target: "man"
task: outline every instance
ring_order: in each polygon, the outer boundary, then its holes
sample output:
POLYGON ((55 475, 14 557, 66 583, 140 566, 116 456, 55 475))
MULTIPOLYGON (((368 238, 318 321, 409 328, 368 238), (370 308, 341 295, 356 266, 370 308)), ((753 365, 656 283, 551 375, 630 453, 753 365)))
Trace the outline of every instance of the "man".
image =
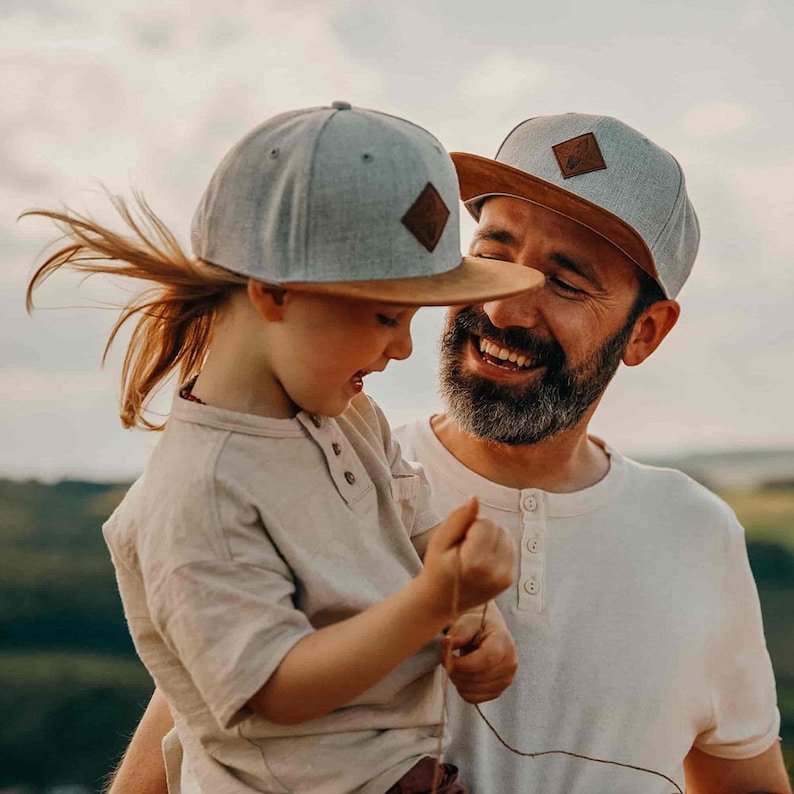
MULTIPOLYGON (((471 249, 472 255, 517 262, 543 271, 545 287, 507 299, 450 311, 442 347, 441 380, 447 413, 403 428, 399 435, 406 456, 423 462, 442 512, 477 494, 482 514, 509 529, 519 551, 516 584, 497 600, 519 649, 520 667, 510 691, 481 710, 506 743, 522 753, 557 750, 642 768, 646 771, 556 754, 530 759, 509 752, 474 708, 452 694, 450 761, 459 761, 472 794, 637 794, 669 794, 678 786, 691 794, 790 793, 780 751, 773 675, 762 633, 758 600, 747 561, 742 530, 726 505, 680 473, 637 465, 588 434, 588 425, 620 361, 635 367, 651 355, 677 321, 681 309, 675 299, 694 262, 700 233, 679 166, 669 154, 621 122, 610 118, 570 114, 526 120, 509 134, 494 161, 469 155, 455 155, 464 201, 479 223, 471 249)), ((478 687, 490 653, 496 666, 504 662, 486 636, 477 651, 458 660, 452 677, 461 692, 478 687)), ((166 731, 168 714, 154 702, 146 718, 157 724, 139 729, 130 751, 131 763, 166 731)), ((476 635, 479 625, 464 625, 450 632, 457 645, 476 635)))
MULTIPOLYGON (((681 311, 675 299, 694 262, 700 233, 679 165, 668 153, 616 119, 570 114, 526 120, 508 135, 495 160, 455 154, 463 200, 479 223, 469 253, 539 268, 546 276, 545 289, 450 312, 441 353, 441 386, 447 413, 402 429, 399 436, 405 455, 423 462, 441 511, 472 493, 479 497, 483 514, 506 527, 517 543, 519 558, 515 587, 497 600, 517 643, 520 665, 511 689, 481 710, 507 743, 522 752, 561 750, 642 767, 670 777, 691 794, 789 790, 777 737, 779 722, 771 667, 763 638, 757 595, 747 562, 742 530, 728 506, 680 473, 637 465, 587 434, 588 424, 620 361, 635 367, 651 355, 674 325, 681 311)), ((508 752, 477 713, 452 695, 450 722, 455 727, 449 759, 466 759, 464 780, 476 794, 504 792, 585 793, 672 792, 671 783, 645 772, 555 754, 527 760, 508 752)))

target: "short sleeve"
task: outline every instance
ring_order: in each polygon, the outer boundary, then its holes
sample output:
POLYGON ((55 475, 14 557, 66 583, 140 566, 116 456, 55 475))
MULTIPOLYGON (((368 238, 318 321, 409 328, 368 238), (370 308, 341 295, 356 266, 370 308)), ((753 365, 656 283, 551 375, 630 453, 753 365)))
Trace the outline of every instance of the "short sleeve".
POLYGON ((220 726, 228 729, 250 714, 246 703, 266 682, 295 643, 312 631, 308 618, 293 606, 292 597, 295 589, 289 569, 278 560, 272 568, 226 560, 212 560, 186 564, 172 571, 147 599, 154 624, 166 643, 188 672, 200 694, 220 726))
MULTIPOLYGON (((410 491, 410 498, 414 504, 415 510, 412 526, 408 528, 411 537, 421 534, 435 527, 440 523, 440 519, 432 504, 432 492, 423 467, 420 463, 406 460, 386 418, 377 404, 370 397, 370 402, 376 414, 384 444, 384 448, 392 475, 395 480, 414 478, 410 491)), ((408 488, 400 488, 403 492, 408 492, 408 488)))
POLYGON ((777 738, 780 725, 780 715, 777 708, 774 676, 764 637, 759 599, 748 561, 743 530, 731 512, 726 567, 719 599, 721 608, 717 640, 713 649, 711 678, 712 692, 712 720, 709 729, 698 736, 694 745, 704 752, 717 757, 729 759, 747 759, 763 753, 777 738))

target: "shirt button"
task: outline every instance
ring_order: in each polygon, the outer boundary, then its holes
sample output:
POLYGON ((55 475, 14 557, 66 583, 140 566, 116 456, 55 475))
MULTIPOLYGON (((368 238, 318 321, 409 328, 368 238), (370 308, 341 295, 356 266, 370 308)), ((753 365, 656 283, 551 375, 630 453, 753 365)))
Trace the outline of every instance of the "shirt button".
POLYGON ((333 442, 332 444, 332 448, 335 455, 337 456, 341 454, 341 447, 339 443, 333 442))
POLYGON ((528 579, 523 582, 523 586, 525 590, 528 594, 533 595, 538 594, 540 590, 540 585, 536 578, 533 577, 528 579))
POLYGON ((355 483, 355 478, 354 474, 350 471, 345 471, 344 476, 347 482, 351 485, 355 483))
POLYGON ((528 539, 526 543, 526 547, 531 553, 535 554, 539 553, 540 549, 540 542, 537 536, 533 536, 528 539))
POLYGON ((318 429, 321 425, 321 421, 318 416, 314 415, 315 414, 310 414, 310 419, 313 425, 318 429))
POLYGON ((532 512, 536 510, 537 506, 537 500, 535 496, 529 495, 524 498, 523 503, 524 508, 528 511, 532 512))

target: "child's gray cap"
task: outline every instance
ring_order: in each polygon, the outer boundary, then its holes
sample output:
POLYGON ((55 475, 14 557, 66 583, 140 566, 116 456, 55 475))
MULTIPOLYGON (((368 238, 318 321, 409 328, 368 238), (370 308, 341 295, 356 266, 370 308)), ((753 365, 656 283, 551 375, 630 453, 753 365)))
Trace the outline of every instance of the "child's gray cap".
POLYGON ((699 223, 686 192, 684 174, 675 157, 629 126, 612 117, 570 113, 528 119, 514 128, 502 144, 494 160, 461 153, 452 153, 461 183, 461 196, 473 217, 478 218, 483 200, 492 195, 507 195, 525 199, 573 219, 604 237, 659 283, 666 297, 675 298, 691 271, 699 244, 699 223))
POLYGON ((231 149, 215 172, 195 214, 192 229, 192 250, 199 259, 260 281, 296 289, 414 305, 441 305, 478 302, 518 292, 543 282, 538 271, 514 265, 460 257, 458 183, 452 160, 437 140, 425 130, 403 119, 336 101, 333 106, 298 110, 278 115, 254 129, 231 149))

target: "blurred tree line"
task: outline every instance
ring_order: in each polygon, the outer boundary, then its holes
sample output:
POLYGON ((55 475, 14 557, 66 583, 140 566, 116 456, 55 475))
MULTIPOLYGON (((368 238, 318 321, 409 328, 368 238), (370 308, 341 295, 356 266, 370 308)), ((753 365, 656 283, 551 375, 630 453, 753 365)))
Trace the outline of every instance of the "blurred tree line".
MULTIPOLYGON (((0 480, 0 715, 0 789, 17 786, 36 794, 56 785, 81 784, 97 792, 123 750, 153 690, 151 679, 138 661, 127 632, 110 560, 100 532, 103 522, 123 496, 127 486, 68 481, 53 485, 0 480)), ((761 596, 768 643, 778 679, 784 742, 794 749, 794 487, 723 493, 735 507, 748 532, 748 551, 761 596)))
POLYGON ((101 535, 101 525, 124 494, 126 486, 64 481, 55 485, 0 480, 0 715, 0 788, 25 785, 35 792, 57 784, 82 784, 96 791, 122 752, 154 686, 137 658, 126 628, 111 562, 101 535))

